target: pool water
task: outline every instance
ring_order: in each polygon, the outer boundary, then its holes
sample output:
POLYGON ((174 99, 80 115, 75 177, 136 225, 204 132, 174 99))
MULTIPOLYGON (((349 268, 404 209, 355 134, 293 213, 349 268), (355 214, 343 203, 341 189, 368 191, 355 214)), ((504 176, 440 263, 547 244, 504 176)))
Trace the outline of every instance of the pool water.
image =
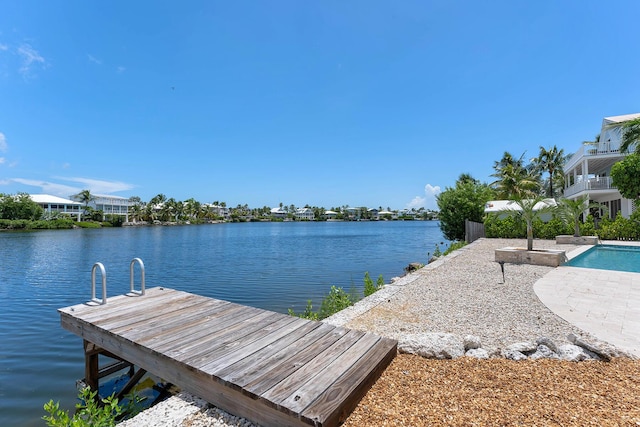
POLYGON ((635 272, 640 273, 640 247, 633 246, 613 245, 597 245, 592 248, 577 256, 563 265, 568 266, 620 271, 635 272))

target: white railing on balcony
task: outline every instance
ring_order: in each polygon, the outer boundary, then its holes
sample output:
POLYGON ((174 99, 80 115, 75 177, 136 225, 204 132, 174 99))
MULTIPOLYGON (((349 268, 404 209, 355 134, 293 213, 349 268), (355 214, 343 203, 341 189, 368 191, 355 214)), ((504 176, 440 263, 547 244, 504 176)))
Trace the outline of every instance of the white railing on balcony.
POLYGON ((589 157, 607 155, 615 154, 616 155, 620 155, 619 145, 611 142, 603 142, 596 144, 584 143, 580 148, 567 162, 564 167, 565 171, 571 170, 581 161, 583 157, 589 157))
POLYGON ((584 191, 617 189, 613 185, 611 177, 597 177, 595 178, 591 178, 585 181, 582 181, 564 189, 564 196, 569 197, 584 191))

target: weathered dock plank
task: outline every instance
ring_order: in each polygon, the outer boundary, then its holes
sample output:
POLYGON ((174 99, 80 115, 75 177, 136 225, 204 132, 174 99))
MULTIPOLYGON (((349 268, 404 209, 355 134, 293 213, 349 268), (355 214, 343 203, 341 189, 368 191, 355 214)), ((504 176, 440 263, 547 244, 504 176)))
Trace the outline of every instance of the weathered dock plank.
POLYGON ((230 412, 267 426, 335 426, 344 420, 396 354, 396 341, 374 335, 208 298, 166 288, 150 288, 144 296, 128 295, 109 298, 107 304, 88 303, 60 309, 61 325, 96 346, 171 382, 230 412))

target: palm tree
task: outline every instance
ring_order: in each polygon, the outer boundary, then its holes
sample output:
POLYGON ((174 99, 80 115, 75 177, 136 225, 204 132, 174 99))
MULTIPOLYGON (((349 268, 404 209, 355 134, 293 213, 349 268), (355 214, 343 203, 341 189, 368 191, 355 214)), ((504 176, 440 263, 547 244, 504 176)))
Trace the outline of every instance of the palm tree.
POLYGON ((620 147, 620 151, 626 154, 633 145, 635 153, 640 153, 640 144, 638 144, 640 141, 640 117, 627 121, 622 124, 622 128, 623 134, 622 141, 620 147))
POLYGON ((563 168, 565 161, 564 152, 563 148, 559 150, 555 144, 552 148, 546 149, 542 146, 538 147, 540 148, 539 156, 533 159, 533 163, 539 172, 549 172, 549 188, 548 197, 554 197, 553 185, 554 179, 558 179, 558 176, 563 176, 563 168))
POLYGON ((141 220, 143 212, 143 209, 141 204, 134 204, 129 207, 129 212, 132 216, 134 222, 141 220))
POLYGON ((508 208, 503 212, 509 215, 518 216, 524 220, 526 224, 527 236, 527 251, 533 251, 533 221, 544 213, 553 211, 556 207, 548 202, 543 196, 539 195, 533 198, 515 198, 509 202, 512 203, 519 207, 519 210, 515 210, 508 208))
MULTIPOLYGON (((539 186, 539 178, 535 171, 525 168, 523 159, 524 154, 516 160, 509 152, 505 152, 501 160, 494 162, 494 167, 495 173, 490 175, 498 179, 489 185, 496 190, 497 196, 503 199, 524 198, 532 196, 538 192, 539 186)), ((462 174, 458 180, 468 179, 462 174)))
POLYGON ((564 198, 559 200, 558 209, 558 214, 565 223, 574 225, 574 237, 580 237, 581 235, 580 229, 581 217, 585 211, 592 208, 596 208, 606 210, 606 206, 600 204, 595 202, 589 203, 589 195, 586 194, 576 199, 568 199, 564 198))
POLYGON ((88 209, 89 209, 88 205, 91 201, 95 200, 95 196, 91 194, 90 190, 86 189, 70 197, 84 204, 84 214, 86 215, 88 209))

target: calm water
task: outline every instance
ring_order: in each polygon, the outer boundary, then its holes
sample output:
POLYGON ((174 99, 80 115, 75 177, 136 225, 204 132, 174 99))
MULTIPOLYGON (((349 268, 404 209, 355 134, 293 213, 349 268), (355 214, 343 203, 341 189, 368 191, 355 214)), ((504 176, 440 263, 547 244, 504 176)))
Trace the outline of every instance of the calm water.
POLYGON ((640 273, 640 247, 616 245, 597 245, 564 264, 568 266, 632 272, 640 273))
POLYGON ((332 285, 362 288, 364 272, 369 271, 374 281, 380 273, 387 282, 394 276, 399 276, 409 262, 426 262, 427 256, 443 238, 437 222, 408 221, 404 222, 255 223, 168 227, 151 227, 28 232, 24 233, 0 233, 0 426, 41 426, 42 405, 50 399, 59 400, 64 408, 74 408, 76 393, 75 380, 83 377, 84 364, 81 339, 61 328, 56 309, 87 301, 90 296, 91 266, 98 261, 104 263, 107 274, 107 292, 110 297, 129 291, 129 262, 136 256, 145 262, 147 287, 164 286, 284 313, 289 307, 301 312, 310 297, 316 305, 332 285))

